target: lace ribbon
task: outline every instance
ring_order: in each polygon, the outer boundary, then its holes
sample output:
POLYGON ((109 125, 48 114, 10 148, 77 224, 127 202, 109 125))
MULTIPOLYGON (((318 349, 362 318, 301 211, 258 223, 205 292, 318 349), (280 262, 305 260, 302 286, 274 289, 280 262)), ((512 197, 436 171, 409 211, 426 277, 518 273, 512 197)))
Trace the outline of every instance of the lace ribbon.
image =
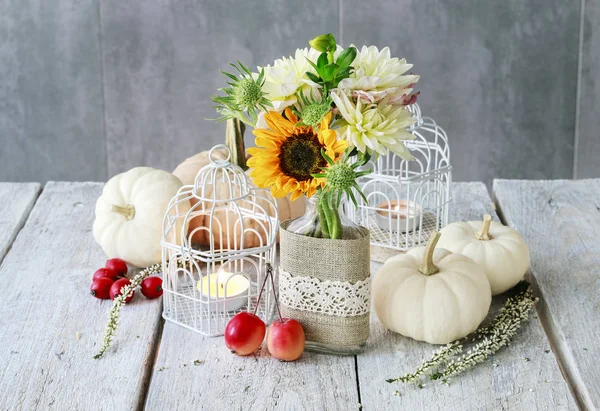
POLYGON ((360 316, 370 312, 370 277, 354 284, 338 281, 323 281, 310 277, 293 276, 284 270, 280 270, 279 286, 281 303, 291 308, 323 314, 342 317, 360 316))

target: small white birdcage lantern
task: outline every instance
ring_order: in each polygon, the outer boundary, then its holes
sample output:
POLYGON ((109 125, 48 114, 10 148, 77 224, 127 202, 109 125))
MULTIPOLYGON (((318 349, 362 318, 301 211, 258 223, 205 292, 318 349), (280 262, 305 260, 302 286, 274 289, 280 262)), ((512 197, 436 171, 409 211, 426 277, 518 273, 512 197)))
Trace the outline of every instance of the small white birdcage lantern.
POLYGON ((415 159, 405 160, 392 153, 373 160, 363 168, 372 168, 373 173, 361 178, 359 184, 368 200, 368 204, 361 199, 358 208, 347 207, 350 216, 355 222, 368 228, 371 233, 371 245, 393 250, 403 251, 425 243, 433 232, 439 230, 448 223, 451 177, 450 153, 446 133, 430 118, 422 117, 418 104, 407 107, 417 121, 409 130, 415 138, 404 143, 415 159))
POLYGON ((163 317, 167 320, 207 336, 222 335, 229 320, 236 314, 242 311, 254 312, 268 323, 274 304, 271 288, 271 282, 267 282, 259 302, 259 294, 265 278, 267 264, 274 265, 276 257, 276 242, 278 226, 278 217, 276 203, 268 190, 258 189, 252 186, 243 170, 230 162, 230 152, 226 146, 218 145, 209 152, 210 163, 199 171, 193 185, 183 186, 171 201, 163 222, 162 259, 164 269, 163 290, 163 317), (226 150, 226 160, 217 160, 216 150, 226 150))

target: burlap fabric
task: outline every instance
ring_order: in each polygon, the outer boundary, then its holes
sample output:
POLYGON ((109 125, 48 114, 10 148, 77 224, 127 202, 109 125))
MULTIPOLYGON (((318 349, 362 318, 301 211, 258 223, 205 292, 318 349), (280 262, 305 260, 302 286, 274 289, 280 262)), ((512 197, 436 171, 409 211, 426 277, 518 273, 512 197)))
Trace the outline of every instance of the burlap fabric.
MULTIPOLYGON (((334 240, 309 237, 289 232, 285 230, 291 221, 281 222, 280 239, 281 250, 280 255, 280 265, 281 269, 288 272, 291 276, 312 277, 322 281, 327 280, 348 282, 353 284, 364 280, 370 276, 370 239, 368 230, 363 228, 364 235, 361 239, 349 240, 334 240)), ((294 309, 282 303, 281 310, 284 317, 293 318, 300 322, 304 329, 307 341, 327 344, 342 348, 360 345, 366 342, 369 336, 370 329, 369 313, 357 316, 341 317, 308 311, 294 309)))

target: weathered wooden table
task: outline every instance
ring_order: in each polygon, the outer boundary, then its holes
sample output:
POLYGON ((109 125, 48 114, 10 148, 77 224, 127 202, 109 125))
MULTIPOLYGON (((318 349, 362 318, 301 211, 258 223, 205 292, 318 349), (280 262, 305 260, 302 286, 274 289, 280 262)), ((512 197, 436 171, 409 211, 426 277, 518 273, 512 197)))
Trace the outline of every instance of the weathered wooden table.
POLYGON ((600 405, 600 311, 600 180, 562 181, 522 181, 500 180, 494 182, 495 207, 482 183, 457 183, 453 185, 451 220, 480 219, 483 213, 497 211, 504 221, 521 232, 530 245, 532 256, 531 279, 541 300, 534 315, 509 346, 488 361, 454 380, 450 386, 430 383, 421 389, 384 382, 388 379, 412 370, 431 354, 434 347, 386 331, 373 313, 372 332, 366 351, 355 358, 306 353, 295 363, 281 363, 262 350, 259 357, 242 358, 230 354, 220 338, 206 338, 161 320, 161 302, 137 298, 123 310, 117 338, 102 360, 92 359, 100 343, 111 302, 97 300, 87 295, 91 275, 106 259, 91 235, 95 201, 102 189, 101 183, 49 183, 43 188, 38 184, 0 183, 0 295, 0 410, 113 410, 136 409, 164 410, 187 409, 228 410, 354 410, 432 410, 535 410, 594 409, 600 405))

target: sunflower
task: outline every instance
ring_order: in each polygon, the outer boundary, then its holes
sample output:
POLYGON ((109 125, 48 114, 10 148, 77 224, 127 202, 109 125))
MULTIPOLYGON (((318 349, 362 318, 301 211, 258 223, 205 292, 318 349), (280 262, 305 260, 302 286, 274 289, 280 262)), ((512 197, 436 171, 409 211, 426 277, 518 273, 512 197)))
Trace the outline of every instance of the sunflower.
POLYGON ((270 188, 273 197, 282 197, 290 193, 292 201, 304 194, 309 198, 315 193, 317 188, 325 186, 326 180, 321 178, 315 178, 311 175, 322 172, 322 168, 327 167, 327 162, 321 153, 322 148, 330 159, 334 159, 344 152, 348 145, 347 141, 337 139, 337 131, 329 129, 332 113, 327 114, 320 123, 318 128, 299 125, 297 118, 288 107, 285 111, 285 116, 273 111, 264 116, 269 129, 255 129, 253 133, 257 136, 255 142, 258 147, 247 149, 251 157, 248 161, 248 165, 253 169, 250 174, 255 185, 261 188, 270 188))

